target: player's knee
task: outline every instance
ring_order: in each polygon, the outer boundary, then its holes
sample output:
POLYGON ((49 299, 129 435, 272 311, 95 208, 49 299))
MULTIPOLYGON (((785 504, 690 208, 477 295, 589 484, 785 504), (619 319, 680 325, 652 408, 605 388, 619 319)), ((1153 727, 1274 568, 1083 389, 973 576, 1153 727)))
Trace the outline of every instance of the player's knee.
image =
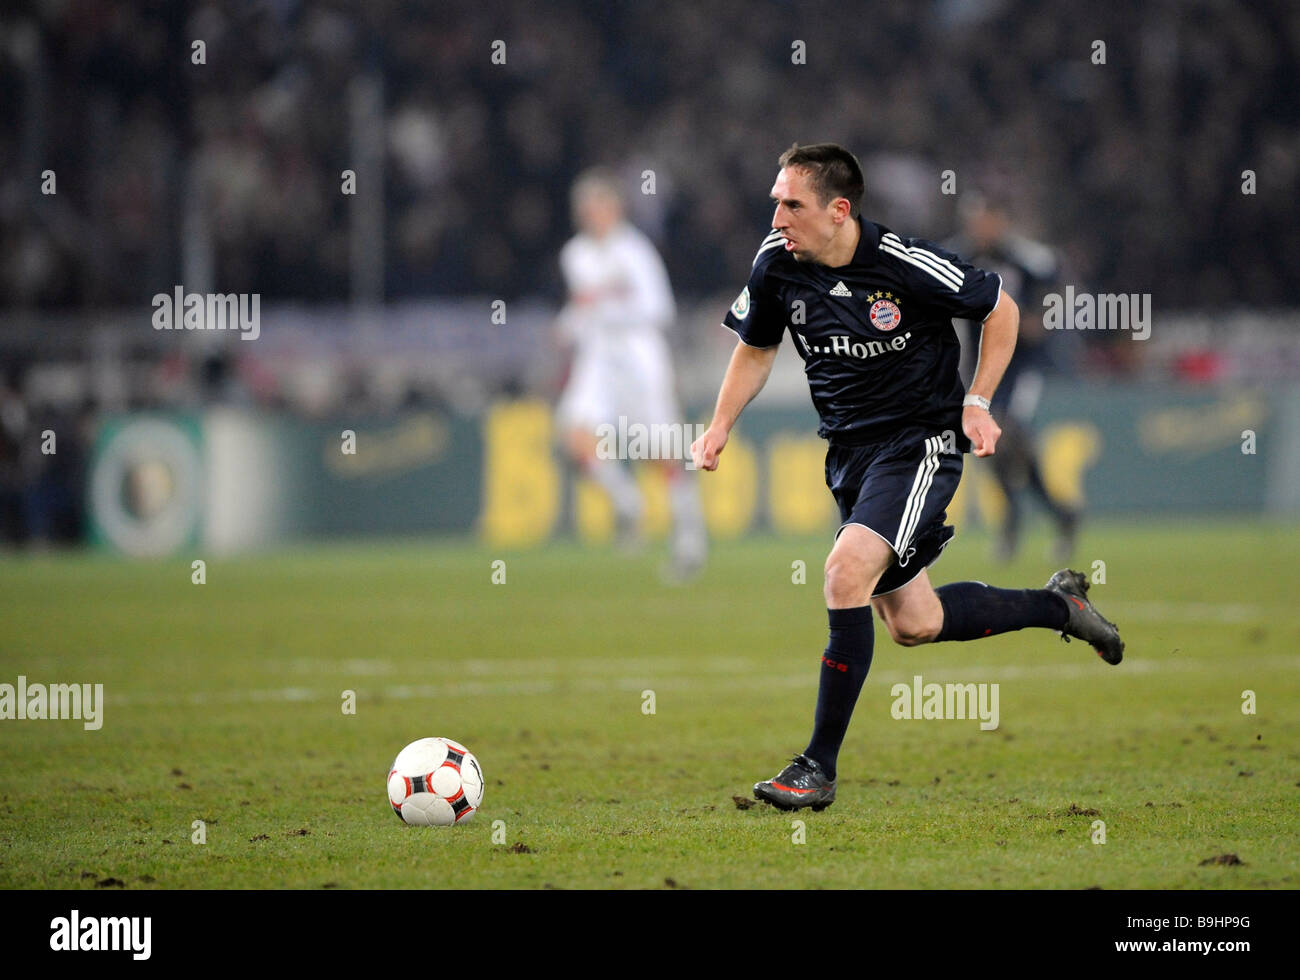
POLYGON ((907 647, 912 647, 931 642, 937 637, 942 625, 924 621, 923 619, 894 617, 885 622, 895 643, 907 647))
POLYGON ((870 594, 875 582, 865 562, 851 555, 833 553, 827 560, 824 573, 824 596, 828 607, 841 608, 866 604, 870 598, 870 594))

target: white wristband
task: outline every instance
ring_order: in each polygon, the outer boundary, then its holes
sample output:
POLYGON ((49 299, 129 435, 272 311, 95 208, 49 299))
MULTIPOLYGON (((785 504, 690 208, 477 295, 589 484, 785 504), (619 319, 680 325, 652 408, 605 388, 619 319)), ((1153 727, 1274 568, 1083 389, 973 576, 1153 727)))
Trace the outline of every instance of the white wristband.
POLYGON ((976 394, 967 394, 963 400, 963 407, 972 406, 980 407, 991 414, 991 405, 988 399, 976 394))

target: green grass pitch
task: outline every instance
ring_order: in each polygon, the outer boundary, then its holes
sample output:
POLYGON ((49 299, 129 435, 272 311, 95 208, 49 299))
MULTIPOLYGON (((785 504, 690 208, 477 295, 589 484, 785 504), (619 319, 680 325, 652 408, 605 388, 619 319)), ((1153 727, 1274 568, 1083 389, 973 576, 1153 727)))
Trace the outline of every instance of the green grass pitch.
MULTIPOLYGON (((77 554, 0 559, 0 682, 104 683, 104 727, 88 733, 78 721, 0 721, 0 886, 7 888, 545 888, 1295 888, 1300 881, 1300 623, 1287 556, 1300 555, 1300 528, 1238 521, 1098 523, 1087 528, 1073 566, 1106 562, 1106 584, 1093 586, 1098 608, 1120 624, 1129 648, 1123 665, 1109 668, 1084 645, 1035 629, 972 643, 898 648, 878 623, 875 660, 841 756, 838 802, 820 815, 736 805, 806 744, 826 630, 820 571, 830 537, 717 542, 706 574, 686 588, 660 584, 657 551, 634 557, 571 545, 504 553, 474 543, 422 541, 320 547, 207 563, 206 584, 192 585, 189 560, 145 564, 77 554), (405 743, 430 734, 460 739, 478 755, 487 778, 484 806, 469 824, 450 829, 407 828, 392 814, 383 792, 388 763, 405 743), (974 720, 894 720, 890 687, 918 674, 927 682, 999 683, 1000 727, 987 732, 974 720), (356 692, 356 714, 343 714, 343 691, 356 692), (1244 691, 1254 691, 1257 714, 1242 713, 1244 691), (492 584, 494 560, 504 560, 505 584, 492 584), (807 584, 791 581, 798 560, 807 563, 807 584), (206 822, 206 843, 193 843, 195 820, 206 822), (1242 863, 1204 863, 1231 853, 1242 863)), ((972 578, 1010 587, 1039 586, 1055 568, 1043 559, 1046 537, 1030 538, 1014 565, 990 564, 986 537, 962 533, 932 572, 935 583, 972 578)))

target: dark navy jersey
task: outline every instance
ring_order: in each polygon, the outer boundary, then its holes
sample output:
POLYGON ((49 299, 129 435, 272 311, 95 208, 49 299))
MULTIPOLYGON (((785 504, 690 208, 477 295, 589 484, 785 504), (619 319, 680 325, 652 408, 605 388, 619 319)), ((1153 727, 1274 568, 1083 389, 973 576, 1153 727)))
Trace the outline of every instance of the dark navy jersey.
POLYGON ((907 425, 953 431, 961 451, 970 449, 961 427, 963 387, 958 371, 960 345, 952 324, 953 317, 983 321, 997 307, 1001 278, 973 266, 938 245, 919 239, 902 239, 883 226, 860 220, 860 241, 850 264, 836 268, 796 260, 786 251, 779 233, 771 232, 759 248, 748 283, 723 321, 748 345, 765 349, 779 344, 787 327, 804 364, 812 401, 820 416, 819 435, 834 442, 853 445, 880 441, 907 425))

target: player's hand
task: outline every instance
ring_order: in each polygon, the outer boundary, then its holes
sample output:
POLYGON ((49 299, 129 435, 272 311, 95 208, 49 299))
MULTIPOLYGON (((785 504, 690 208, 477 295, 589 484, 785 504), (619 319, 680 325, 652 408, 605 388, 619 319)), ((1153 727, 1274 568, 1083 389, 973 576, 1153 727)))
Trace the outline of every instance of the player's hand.
POLYGON ((974 455, 982 457, 994 455, 996 443, 1002 431, 990 413, 975 405, 963 408, 962 423, 964 434, 970 439, 974 455))
POLYGON ((728 440, 728 433, 722 428, 712 425, 703 435, 692 443, 691 447, 692 459, 696 468, 708 471, 713 471, 717 469, 719 457, 728 440))

